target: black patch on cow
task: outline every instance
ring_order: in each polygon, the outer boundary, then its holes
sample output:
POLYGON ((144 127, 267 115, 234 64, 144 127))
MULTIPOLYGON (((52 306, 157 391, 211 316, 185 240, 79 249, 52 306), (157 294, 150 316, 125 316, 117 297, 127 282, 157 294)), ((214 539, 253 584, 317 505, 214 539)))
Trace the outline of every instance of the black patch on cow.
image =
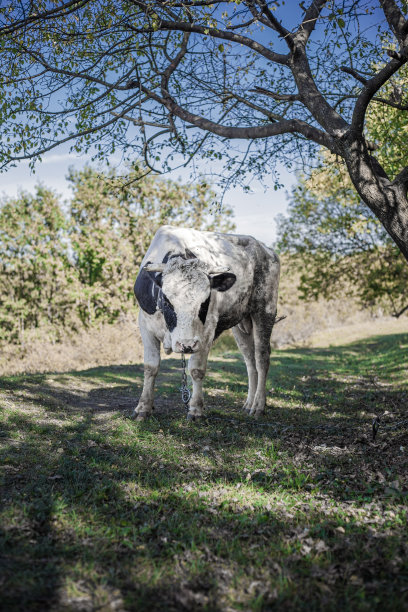
POLYGON ((163 314, 165 321, 166 325, 170 332, 174 330, 177 324, 177 316, 174 310, 173 306, 166 296, 162 292, 161 294, 162 298, 161 303, 161 310, 163 314))
MULTIPOLYGON (((137 277, 134 288, 135 296, 142 310, 149 314, 154 314, 156 311, 159 298, 161 291, 160 287, 156 280, 157 273, 149 272, 142 268, 137 277)), ((159 278, 161 284, 161 277, 160 279, 159 278)))
POLYGON ((210 294, 206 300, 201 304, 199 312, 199 318, 203 324, 204 326, 206 319, 210 302, 211 294, 210 294))
POLYGON ((216 290, 222 292, 226 291, 232 287, 236 281, 236 275, 231 273, 223 273, 210 277, 210 284, 211 288, 216 290))
POLYGON ((171 256, 171 251, 167 252, 163 259, 162 258, 162 263, 166 264, 171 256))
POLYGON ((197 258, 195 254, 191 252, 188 248, 186 248, 184 253, 172 253, 171 251, 167 252, 162 261, 162 263, 166 264, 170 259, 173 259, 179 257, 183 259, 184 260, 192 259, 196 259, 197 258))
POLYGON ((160 272, 153 272, 150 274, 153 274, 154 281, 161 289, 162 285, 162 273, 160 272))
POLYGON ((187 259, 196 259, 197 257, 194 253, 187 248, 185 250, 185 254, 187 259))
POLYGON ((225 313, 219 317, 215 331, 214 340, 218 338, 220 334, 228 329, 232 328, 240 322, 242 318, 242 314, 237 317, 237 313, 225 313))

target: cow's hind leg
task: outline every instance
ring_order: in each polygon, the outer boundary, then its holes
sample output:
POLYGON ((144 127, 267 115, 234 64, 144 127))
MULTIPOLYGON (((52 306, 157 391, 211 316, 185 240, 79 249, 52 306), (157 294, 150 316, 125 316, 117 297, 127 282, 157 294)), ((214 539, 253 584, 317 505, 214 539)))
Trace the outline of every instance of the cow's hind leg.
POLYGON ((159 370, 160 362, 160 342, 152 333, 140 326, 144 349, 144 381, 142 393, 137 406, 134 411, 133 415, 138 420, 142 420, 151 414, 153 409, 154 386, 156 377, 159 370))
POLYGON ((255 349, 252 325, 249 325, 247 332, 237 326, 232 328, 232 332, 239 348, 244 358, 247 369, 248 377, 248 393, 247 398, 242 408, 250 413, 257 388, 258 378, 255 359, 255 349))
POLYGON ((203 386, 203 380, 205 376, 207 365, 208 355, 208 351, 202 351, 192 354, 189 360, 189 372, 193 382, 193 391, 189 406, 188 418, 194 420, 203 416, 204 407, 203 386))
POLYGON ((256 417, 264 413, 266 404, 266 381, 270 363, 270 339, 275 319, 275 316, 265 312, 253 316, 253 327, 255 354, 255 359, 258 378, 257 383, 257 387, 253 403, 251 407, 250 414, 256 417))

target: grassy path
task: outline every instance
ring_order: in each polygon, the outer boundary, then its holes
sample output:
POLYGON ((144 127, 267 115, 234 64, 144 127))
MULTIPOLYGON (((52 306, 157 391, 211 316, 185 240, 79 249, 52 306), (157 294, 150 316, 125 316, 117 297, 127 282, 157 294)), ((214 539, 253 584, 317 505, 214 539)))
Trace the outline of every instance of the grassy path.
POLYGON ((255 422, 239 410, 245 398, 246 380, 244 365, 236 352, 220 354, 211 360, 207 384, 207 418, 200 424, 187 422, 176 391, 180 380, 178 360, 163 361, 155 416, 149 422, 137 423, 127 417, 141 389, 142 366, 110 366, 72 373, 0 378, 1 433, 0 608, 7 610, 103 610, 404 610, 408 608, 408 464, 408 334, 395 334, 328 349, 298 349, 273 352, 271 359, 268 410, 264 418, 255 422), (371 438, 371 419, 386 410, 375 443, 371 438))

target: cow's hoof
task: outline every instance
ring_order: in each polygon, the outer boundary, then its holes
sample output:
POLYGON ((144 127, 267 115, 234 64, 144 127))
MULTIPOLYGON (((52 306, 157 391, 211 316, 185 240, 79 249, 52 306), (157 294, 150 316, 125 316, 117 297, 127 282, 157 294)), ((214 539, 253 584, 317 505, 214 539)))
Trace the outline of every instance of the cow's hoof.
POLYGON ((200 414, 196 414, 192 413, 189 412, 187 415, 187 420, 192 421, 194 421, 202 419, 204 415, 200 414))
POLYGON ((145 412, 147 411, 141 412, 136 412, 136 411, 132 413, 131 418, 139 422, 142 421, 143 421, 150 416, 151 416, 151 412, 145 412))
POLYGON ((260 409, 262 410, 251 410, 250 415, 252 417, 255 419, 257 419, 265 414, 265 409, 260 409))
POLYGON ((242 408, 243 411, 249 413, 251 412, 252 406, 252 402, 249 402, 247 398, 242 408))

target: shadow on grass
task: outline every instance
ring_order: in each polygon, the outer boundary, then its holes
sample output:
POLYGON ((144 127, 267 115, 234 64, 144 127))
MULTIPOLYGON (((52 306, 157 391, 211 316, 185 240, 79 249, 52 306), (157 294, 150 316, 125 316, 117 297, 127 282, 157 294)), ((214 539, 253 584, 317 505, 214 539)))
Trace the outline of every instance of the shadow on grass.
POLYGON ((207 385, 208 392, 224 392, 220 395, 208 395, 209 418, 200 424, 186 423, 176 392, 179 375, 178 360, 165 360, 159 384, 156 416, 142 425, 125 418, 135 401, 142 379, 142 365, 98 368, 74 374, 8 378, 1 381, 3 389, 7 390, 0 462, 3 467, 1 522, 2 607, 8 610, 114 610, 223 610, 229 607, 255 610, 286 609, 403 609, 407 606, 408 568, 403 524, 397 522, 380 531, 348 510, 347 500, 382 504, 378 510, 395 509, 407 500, 383 496, 386 487, 365 482, 367 472, 402 470, 403 465, 394 461, 393 450, 352 440, 351 434, 368 423, 360 408, 380 408, 387 404, 406 405, 406 387, 379 386, 371 382, 371 375, 400 384, 405 369, 400 345, 408 342, 408 335, 382 337, 336 349, 300 349, 273 353, 271 373, 274 389, 266 417, 256 423, 238 410, 245 393, 244 365, 237 359, 213 362, 207 385), (257 470, 259 453, 267 458, 257 470), (310 484, 319 492, 314 498, 310 484))
MULTIPOLYGON (((270 604, 296 610, 305 608, 305 600, 314 609, 335 602, 335 609, 356 609, 381 588, 382 609, 392 609, 386 602, 404 601, 407 573, 395 572, 394 560, 405 551, 399 536, 388 531, 373 538, 370 528, 353 519, 346 524, 339 539, 336 519, 306 500, 299 514, 261 503, 257 505, 224 493, 229 485, 243 485, 243 475, 221 465, 212 467, 204 477, 202 469, 182 474, 179 462, 163 459, 160 466, 152 466, 152 459, 160 456, 160 449, 146 449, 142 438, 126 445, 112 439, 90 446, 97 433, 92 428, 92 417, 88 416, 79 423, 62 428, 47 428, 48 441, 64 451, 54 453, 44 448, 44 436, 40 431, 18 447, 5 445, 1 459, 17 469, 9 471, 4 483, 4 518, 11 518, 1 532, 4 609, 46 610, 51 609, 115 609, 112 602, 119 597, 124 609, 174 610, 185 609, 224 610, 229 598, 246 601, 251 609, 269 609, 270 604), (211 485, 221 491, 219 499, 206 495, 211 485), (330 578, 325 590, 320 582, 330 578)), ((27 416, 18 423, 23 430, 30 420, 27 416)), ((255 484, 251 486, 257 493, 266 491, 255 484)))

